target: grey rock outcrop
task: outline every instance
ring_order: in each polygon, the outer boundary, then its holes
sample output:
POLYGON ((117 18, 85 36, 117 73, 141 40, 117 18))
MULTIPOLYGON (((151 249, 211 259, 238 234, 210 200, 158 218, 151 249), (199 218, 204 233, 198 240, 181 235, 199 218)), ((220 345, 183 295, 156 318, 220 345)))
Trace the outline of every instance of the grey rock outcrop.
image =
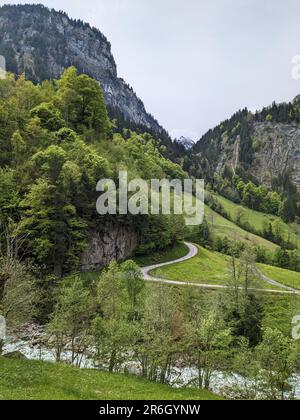
MULTIPOLYGON (((300 124, 296 122, 286 123, 273 122, 269 121, 257 122, 252 119, 249 122, 249 131, 252 144, 252 148, 253 154, 251 158, 251 163, 247 164, 246 171, 261 184, 271 187, 272 179, 287 174, 300 192, 300 124)), ((212 142, 205 144, 198 155, 200 163, 203 156, 208 155, 211 147, 214 147, 213 157, 209 161, 212 173, 222 174, 226 166, 230 168, 234 173, 239 166, 243 166, 240 153, 241 147, 241 140, 239 135, 229 136, 226 133, 218 143, 214 144, 212 142)))
POLYGON ((92 237, 89 243, 88 249, 85 252, 82 257, 81 266, 82 271, 90 271, 99 269, 109 265, 112 260, 122 261, 131 256, 138 246, 139 240, 138 235, 133 228, 120 225, 108 225, 100 232, 96 232, 92 237))
POLYGON ((257 149, 255 153, 251 170, 252 174, 258 178, 262 184, 270 185, 272 177, 275 177, 286 172, 290 173, 291 179, 294 183, 300 192, 300 127, 297 123, 291 124, 286 124, 266 122, 267 123, 255 123, 253 127, 253 137, 255 142, 257 142, 257 149))
POLYGON ((164 131, 155 119, 146 111, 143 103, 128 84, 117 75, 117 67, 111 51, 111 45, 103 34, 98 30, 83 22, 72 20, 64 13, 48 9, 40 5, 20 5, 16 6, 4 6, 0 8, 0 54, 6 57, 7 70, 19 74, 25 72, 27 78, 37 82, 52 78, 59 78, 66 67, 74 65, 81 73, 85 73, 99 81, 103 89, 107 105, 116 113, 121 115, 124 120, 147 128, 153 132, 158 134, 164 131))

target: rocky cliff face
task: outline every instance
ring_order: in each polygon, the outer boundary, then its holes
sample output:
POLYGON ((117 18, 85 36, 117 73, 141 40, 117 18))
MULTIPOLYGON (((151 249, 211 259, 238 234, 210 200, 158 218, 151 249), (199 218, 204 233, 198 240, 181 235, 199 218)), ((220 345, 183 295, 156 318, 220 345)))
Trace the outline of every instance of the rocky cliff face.
POLYGON ((102 233, 96 232, 90 241, 87 251, 83 254, 81 264, 82 271, 91 271, 108 266, 112 260, 121 261, 125 260, 127 258, 132 256, 138 245, 139 241, 138 235, 133 228, 119 225, 109 225, 104 227, 102 233))
POLYGON ((300 191, 300 127, 298 123, 291 124, 269 123, 255 123, 253 127, 253 135, 255 150, 253 162, 251 169, 252 174, 259 179, 261 183, 270 185, 272 177, 276 177, 283 173, 290 172, 291 179, 300 191))
POLYGON ((131 87, 127 85, 123 79, 118 78, 116 64, 111 52, 111 45, 101 32, 80 21, 70 20, 66 14, 48 9, 40 5, 4 6, 0 8, 0 54, 6 57, 7 70, 20 74, 25 71, 27 78, 37 82, 51 78, 58 78, 66 67, 73 65, 77 67, 79 71, 85 73, 99 81, 104 91, 106 102, 110 109, 132 123, 143 126, 155 133, 163 132, 162 128, 153 117, 146 112, 143 102, 137 97, 131 87))
POLYGON ((300 100, 298 96, 293 103, 274 104, 253 115, 246 108, 233 115, 230 119, 225 121, 206 133, 199 142, 193 146, 189 156, 189 169, 197 175, 205 177, 210 180, 215 179, 215 174, 223 175, 229 169, 234 172, 238 169, 259 183, 270 187, 273 178, 290 179, 300 192, 300 100))
MULTIPOLYGON (((257 179, 260 183, 270 187, 272 178, 277 177, 285 173, 289 173, 292 180, 300 192, 300 127, 299 123, 293 123, 287 124, 267 122, 253 122, 250 126, 250 130, 253 147, 253 155, 252 162, 247 169, 252 176, 257 179)), ((240 136, 225 140, 219 144, 215 159, 210 162, 213 168, 213 172, 221 174, 226 166, 230 167, 234 172, 240 164, 240 136)), ((202 153, 198 155, 201 160, 202 153)))

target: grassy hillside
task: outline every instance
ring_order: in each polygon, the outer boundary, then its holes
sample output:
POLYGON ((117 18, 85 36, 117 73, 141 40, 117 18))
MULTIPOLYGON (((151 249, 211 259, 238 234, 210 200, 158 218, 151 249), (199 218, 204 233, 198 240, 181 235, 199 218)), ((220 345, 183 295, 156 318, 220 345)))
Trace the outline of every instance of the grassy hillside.
MULTIPOLYGON (((177 264, 166 266, 152 271, 151 274, 156 277, 171 280, 186 282, 199 283, 217 285, 225 285, 229 283, 230 279, 230 259, 231 258, 219 253, 210 251, 199 246, 199 254, 191 259, 177 264)), ((255 287, 266 289, 276 289, 276 287, 269 285, 265 282, 259 279, 255 283, 255 287)))
POLYGON ((270 266, 262 264, 258 264, 259 267, 263 274, 272 279, 280 283, 293 288, 300 289, 300 273, 272 266, 270 266))
MULTIPOLYGON (((204 211, 205 217, 209 225, 212 234, 214 238, 218 237, 227 237, 233 241, 242 241, 252 246, 262 246, 272 252, 277 249, 277 245, 257 235, 251 233, 241 228, 231 221, 225 218, 213 210, 207 205, 204 205, 204 211)), ((167 250, 164 259, 161 252, 154 254, 149 257, 139 257, 136 261, 142 265, 147 265, 153 262, 159 263, 178 258, 182 256, 181 253, 185 249, 178 250, 178 247, 175 251, 176 258, 167 258, 170 256, 174 255, 173 250, 167 250)), ((194 227, 187 227, 187 232, 193 235, 198 228, 198 226, 194 227)), ((171 208, 173 211, 174 205, 174 192, 171 190, 171 208)), ((229 202, 231 205, 233 210, 237 208, 236 204, 229 202)), ((193 197, 193 205, 196 206, 196 197, 193 197)), ((160 195, 160 202, 162 201, 162 197, 160 195)), ((189 198, 186 194, 185 199, 189 198)))
POLYGON ((151 255, 138 255, 134 257, 134 259, 138 265, 142 267, 154 264, 158 264, 178 259, 188 254, 188 250, 187 246, 183 243, 178 243, 175 247, 164 250, 151 253, 151 255))
POLYGON ((237 225, 223 217, 209 208, 208 206, 205 206, 205 215, 214 237, 215 236, 227 237, 232 240, 241 241, 248 243, 249 245, 253 245, 262 246, 271 251, 276 250, 277 246, 271 242, 261 237, 248 232, 237 226, 237 225))
POLYGON ((219 253, 209 251, 199 246, 199 254, 192 259, 176 264, 157 269, 151 272, 152 276, 164 278, 171 280, 186 281, 198 283, 217 284, 226 284, 229 280, 229 273, 228 268, 229 258, 219 253))
POLYGON ((80 370, 73 367, 63 365, 32 361, 19 361, 0 358, 0 399, 19 400, 124 400, 216 400, 221 398, 207 391, 202 391, 187 389, 172 389, 171 387, 148 382, 131 376, 111 374, 92 370, 80 370))
MULTIPOLYGON (((232 220, 236 220, 237 208, 241 208, 244 210, 243 223, 248 223, 251 227, 257 231, 263 232, 264 226, 267 224, 272 223, 278 218, 272 215, 266 214, 238 205, 219 195, 213 193, 213 197, 218 200, 232 220)), ((282 221, 283 236, 286 241, 290 240, 295 246, 300 247, 300 226, 296 224, 287 224, 282 221)))

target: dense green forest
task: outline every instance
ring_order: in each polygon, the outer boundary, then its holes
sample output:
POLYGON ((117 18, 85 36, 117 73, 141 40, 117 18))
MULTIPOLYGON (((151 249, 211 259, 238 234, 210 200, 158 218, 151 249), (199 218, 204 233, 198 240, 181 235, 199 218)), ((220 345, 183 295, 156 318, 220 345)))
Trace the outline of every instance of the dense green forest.
MULTIPOLYGON (((36 84, 57 77, 57 72, 54 76, 53 67, 48 64, 48 55, 52 54, 55 61, 55 67, 63 69, 75 65, 74 58, 70 54, 66 40, 67 36, 60 28, 58 22, 68 21, 74 32, 81 32, 94 43, 110 55, 104 59, 110 61, 110 68, 104 68, 100 79, 101 83, 117 86, 121 81, 128 97, 135 94, 132 87, 117 77, 117 68, 114 58, 111 53, 111 44, 107 39, 97 28, 93 27, 79 19, 73 20, 63 11, 58 12, 41 5, 5 5, 0 7, 0 13, 4 23, 3 30, 9 34, 9 39, 3 36, 0 40, 0 54, 5 57, 7 70, 15 74, 26 73, 26 79, 36 84), (24 42, 31 45, 32 60, 34 65, 27 65, 24 56, 17 58, 16 51, 24 42), (28 30, 29 34, 25 42, 23 38, 28 30)), ((126 128, 140 134, 147 132, 166 146, 163 152, 168 158, 177 159, 184 153, 183 147, 178 142, 173 142, 167 131, 158 123, 152 115, 147 114, 153 125, 138 124, 124 114, 123 109, 115 103, 106 102, 109 118, 115 120, 114 132, 119 132, 126 128)), ((76 67, 79 74, 86 74, 91 77, 95 77, 93 70, 84 62, 76 59, 76 67)), ((143 102, 137 97, 138 109, 146 113, 143 102)), ((87 50, 86 55, 92 52, 87 50)), ((89 50, 93 49, 90 44, 89 50)))
MULTIPOLYGON (((80 263, 80 256, 85 249, 91 232, 98 231, 109 221, 109 217, 100 217, 96 212, 96 185, 101 178, 113 178, 117 183, 119 170, 127 168, 130 179, 138 177, 145 179, 169 177, 182 179, 185 175, 181 168, 162 156, 159 144, 148 134, 138 134, 127 129, 116 134, 114 122, 109 119, 100 86, 96 81, 85 75, 78 76, 76 68, 68 68, 59 81, 49 81, 36 86, 23 78, 11 75, 0 81, 0 170, 1 246, 2 252, 7 246, 7 236, 14 239, 15 245, 22 247, 22 255, 32 259, 45 272, 61 275, 77 268, 80 263)), ((165 217, 154 223, 150 217, 135 217, 134 220, 127 216, 112 222, 121 224, 134 225, 140 236, 142 247, 149 250, 170 245, 180 237, 180 229, 174 229, 174 219, 165 217)))
MULTIPOLYGON (((40 324, 58 362, 66 361, 80 367, 87 358, 94 368, 115 373, 124 372, 132 362, 138 367, 138 374, 147 380, 164 384, 174 383, 174 376, 184 369, 192 369, 193 374, 188 385, 202 389, 211 389, 214 373, 220 371, 229 374, 238 373, 242 381, 223 392, 233 398, 292 399, 296 386, 291 380, 292 375, 299 372, 299 342, 290 339, 290 320, 299 310, 298 296, 291 293, 281 300, 277 295, 263 296, 264 289, 257 290, 257 262, 271 264, 300 271, 298 247, 285 233, 298 216, 298 196, 289 181, 273 183, 272 189, 268 189, 247 178, 247 164, 234 174, 228 169, 219 177, 213 176, 207 186, 207 201, 209 211, 203 225, 188 230, 185 226, 183 216, 99 216, 96 211, 96 185, 100 178, 109 178, 118 183, 119 170, 127 169, 130 180, 139 177, 148 180, 166 178, 184 179, 187 175, 182 167, 163 156, 166 148, 148 133, 123 127, 109 118, 100 84, 72 67, 67 69, 59 80, 48 81, 35 85, 23 77, 10 74, 0 82, 0 313, 6 318, 9 329, 15 331, 29 321, 40 324), (152 253, 183 256, 186 248, 171 248, 186 238, 206 248, 206 254, 215 259, 214 267, 204 263, 208 274, 210 268, 218 270, 217 261, 226 272, 222 283, 228 286, 217 292, 195 288, 146 283, 136 262, 129 260, 122 262, 112 261, 109 266, 96 273, 80 273, 81 255, 87 248, 92 232, 102 232, 107 223, 131 226, 139 235, 139 253, 144 253, 150 262, 152 253), (217 230, 215 218, 247 235, 255 228, 243 218, 248 212, 252 218, 256 210, 276 219, 254 234, 267 237, 271 249, 249 243, 249 239, 231 240, 217 230), (228 197, 237 212, 232 216, 216 192, 228 197), (222 252, 218 256, 213 251, 222 252)), ((226 125, 227 130, 241 119, 240 135, 244 140, 244 157, 250 145, 246 120, 249 112, 243 111, 226 125)), ((0 355, 6 342, 0 339, 0 355)), ((179 374, 176 385, 183 385, 179 374)))

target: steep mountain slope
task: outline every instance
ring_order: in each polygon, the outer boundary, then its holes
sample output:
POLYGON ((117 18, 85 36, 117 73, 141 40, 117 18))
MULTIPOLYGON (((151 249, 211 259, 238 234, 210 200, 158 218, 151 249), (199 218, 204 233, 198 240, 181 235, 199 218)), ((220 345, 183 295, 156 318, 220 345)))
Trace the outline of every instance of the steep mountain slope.
POLYGON ((286 172, 290 172, 291 178, 299 191, 300 189, 300 128, 299 124, 295 122, 286 124, 273 122, 259 122, 253 124, 253 137, 255 144, 254 157, 251 169, 252 174, 256 176, 262 183, 270 184, 272 177, 277 176, 286 172))
POLYGON ((4 6, 0 8, 0 54, 6 57, 8 71, 19 74, 25 71, 27 78, 35 82, 39 82, 53 78, 59 78, 65 68, 74 65, 81 73, 85 73, 99 81, 104 91, 106 103, 112 117, 117 117, 122 127, 135 128, 140 127, 160 136, 168 137, 166 132, 150 114, 146 112, 143 102, 138 98, 131 87, 122 79, 118 77, 116 64, 111 52, 111 46, 107 39, 100 31, 81 21, 71 20, 65 13, 47 9, 41 5, 19 5, 17 6, 4 6))
POLYGON ((251 178, 264 185, 270 187, 274 178, 287 176, 300 191, 300 124, 299 101, 297 97, 293 103, 274 104, 270 107, 264 109, 254 115, 246 109, 238 112, 230 118, 205 134, 193 148, 190 155, 189 168, 194 172, 213 179, 215 173, 222 175, 226 167, 234 173, 240 167, 251 178))
MULTIPOLYGON (((251 232, 256 231, 259 236, 262 236, 264 231, 265 227, 275 223, 278 221, 278 217, 268 214, 252 210, 248 208, 238 205, 223 197, 219 195, 211 193, 214 198, 223 208, 227 215, 227 219, 231 221, 236 224, 237 222, 237 216, 240 224, 245 225, 251 232)), ((300 225, 294 224, 287 224, 281 221, 280 226, 281 233, 285 241, 290 241, 296 249, 300 247, 300 238, 299 231, 295 228, 300 225)))

